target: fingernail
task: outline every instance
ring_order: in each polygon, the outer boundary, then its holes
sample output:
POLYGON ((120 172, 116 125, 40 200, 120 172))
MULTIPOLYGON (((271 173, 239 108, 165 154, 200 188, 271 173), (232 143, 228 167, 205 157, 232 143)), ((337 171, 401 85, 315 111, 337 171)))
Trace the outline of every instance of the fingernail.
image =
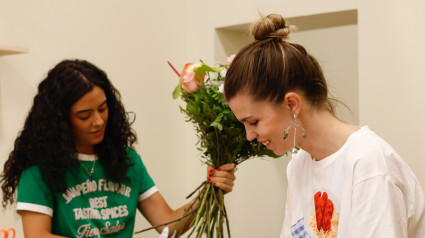
POLYGON ((216 186, 216 182, 214 182, 213 185, 216 186))
POLYGON ((218 168, 217 171, 221 171, 221 168, 218 168))
POLYGON ((214 171, 212 168, 209 172, 209 174, 212 174, 214 171))
POLYGON ((208 181, 211 182, 211 178, 208 178, 208 181))

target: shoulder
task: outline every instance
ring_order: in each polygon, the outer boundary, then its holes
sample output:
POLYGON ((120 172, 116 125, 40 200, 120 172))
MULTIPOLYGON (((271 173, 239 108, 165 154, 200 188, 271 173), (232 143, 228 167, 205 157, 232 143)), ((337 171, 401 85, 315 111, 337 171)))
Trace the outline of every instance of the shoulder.
POLYGON ((346 155, 347 161, 354 171, 353 175, 355 176, 355 182, 366 180, 370 178, 383 175, 396 176, 402 175, 410 169, 400 156, 397 153, 387 142, 367 127, 363 127, 355 137, 354 136, 346 150, 346 155))
POLYGON ((141 169, 145 170, 146 169, 141 157, 137 152, 135 149, 128 147, 126 149, 127 153, 127 157, 132 165, 133 165, 132 168, 135 169, 141 169))
POLYGON ((129 159, 131 163, 136 164, 143 164, 142 161, 141 157, 137 152, 135 149, 128 147, 126 149, 128 159, 129 159))
POLYGON ((379 154, 381 150, 382 151, 383 148, 381 143, 383 140, 366 126, 364 127, 363 127, 359 130, 355 132, 347 139, 346 146, 346 150, 359 156, 361 156, 371 154, 379 154))
POLYGON ((132 160, 133 159, 138 158, 136 159, 140 159, 140 155, 135 151, 136 150, 130 147, 127 147, 126 150, 128 158, 132 160))
POLYGON ((35 165, 33 165, 23 170, 21 174, 21 179, 24 178, 41 178, 42 174, 39 166, 35 165))

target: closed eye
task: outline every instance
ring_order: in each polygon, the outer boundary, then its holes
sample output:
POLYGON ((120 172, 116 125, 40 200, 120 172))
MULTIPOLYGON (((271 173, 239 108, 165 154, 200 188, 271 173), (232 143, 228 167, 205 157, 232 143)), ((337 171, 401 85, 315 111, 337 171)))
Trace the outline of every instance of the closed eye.
POLYGON ((255 121, 250 123, 249 124, 249 125, 254 126, 256 126, 258 124, 258 120, 255 121))
POLYGON ((100 107, 99 112, 103 112, 107 110, 108 108, 109 107, 105 106, 101 108, 100 107))
POLYGON ((102 112, 108 109, 108 107, 107 100, 105 100, 98 108, 99 112, 102 112))
POLYGON ((83 120, 87 120, 90 116, 90 113, 89 112, 85 112, 79 115, 78 116, 79 119, 85 121, 83 120))

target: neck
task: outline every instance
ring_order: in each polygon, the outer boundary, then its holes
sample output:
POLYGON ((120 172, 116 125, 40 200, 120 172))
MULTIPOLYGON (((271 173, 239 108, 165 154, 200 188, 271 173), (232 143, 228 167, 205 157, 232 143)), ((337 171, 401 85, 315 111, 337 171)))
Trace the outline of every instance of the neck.
POLYGON ((94 146, 85 146, 77 145, 76 148, 78 152, 78 153, 83 154, 90 154, 88 155, 94 154, 94 146))
POLYGON ((304 140, 300 135, 298 141, 299 141, 298 145, 304 150, 308 152, 312 157, 319 161, 331 155, 340 149, 345 143, 350 135, 360 128, 351 125, 336 118, 327 111, 310 110, 308 113, 304 113, 305 115, 299 118, 302 125, 305 129, 307 136, 304 140))

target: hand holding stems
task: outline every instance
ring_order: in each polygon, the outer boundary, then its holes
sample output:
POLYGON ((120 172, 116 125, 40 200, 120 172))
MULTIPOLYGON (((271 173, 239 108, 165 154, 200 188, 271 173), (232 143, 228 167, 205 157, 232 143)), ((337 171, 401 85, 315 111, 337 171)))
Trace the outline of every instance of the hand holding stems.
MULTIPOLYGON (((217 237, 224 237, 224 223, 226 225, 228 236, 230 238, 230 232, 226 209, 224 203, 224 194, 232 191, 234 183, 235 177, 234 173, 236 169, 235 164, 223 164, 215 170, 209 166, 208 169, 208 174, 207 181, 201 184, 193 193, 188 196, 189 199, 196 191, 198 194, 184 211, 183 217, 190 217, 178 223, 184 223, 182 231, 191 227, 192 230, 187 237, 190 237, 196 230, 196 238, 200 237, 204 234, 206 234, 208 238, 214 237, 214 233, 217 233, 217 237)), ((178 238, 183 233, 181 232, 177 234, 178 238)))
MULTIPOLYGON (((162 232, 164 227, 168 225, 169 230, 167 234, 172 234, 176 233, 178 237, 191 227, 195 226, 203 219, 200 212, 205 213, 205 204, 210 208, 206 210, 214 210, 214 215, 219 210, 224 211, 224 204, 220 205, 223 200, 223 194, 231 192, 233 189, 235 177, 234 173, 236 169, 235 164, 226 164, 219 167, 215 170, 210 165, 207 169, 207 179, 190 195, 187 198, 198 192, 195 199, 177 210, 172 210, 167 204, 164 198, 161 196, 159 192, 153 195, 149 198, 143 201, 140 208, 139 208, 148 220, 154 226, 134 233, 137 234, 154 228, 161 232, 162 232), (214 191, 219 192, 216 195, 214 191)), ((217 219, 217 225, 219 222, 217 219)))
POLYGON ((216 169, 215 171, 212 166, 208 166, 207 170, 208 172, 207 180, 213 184, 214 186, 219 188, 223 190, 225 194, 230 192, 233 190, 234 182, 236 178, 234 174, 236 170, 236 166, 233 164, 225 164, 216 169))

